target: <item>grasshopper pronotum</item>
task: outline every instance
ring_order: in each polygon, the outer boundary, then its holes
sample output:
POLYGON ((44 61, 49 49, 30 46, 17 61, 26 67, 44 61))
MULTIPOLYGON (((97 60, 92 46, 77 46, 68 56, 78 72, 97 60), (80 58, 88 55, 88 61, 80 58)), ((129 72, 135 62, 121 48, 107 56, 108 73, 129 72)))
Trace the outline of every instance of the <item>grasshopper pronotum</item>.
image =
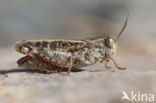
POLYGON ((95 64, 97 62, 105 63, 105 67, 108 68, 107 63, 110 61, 112 61, 116 67, 120 70, 126 70, 126 68, 122 68, 118 66, 118 65, 113 58, 113 55, 116 54, 118 41, 125 28, 127 24, 129 15, 128 15, 125 22, 123 27, 117 37, 111 36, 113 35, 108 35, 103 37, 93 38, 81 40, 35 40, 23 41, 17 42, 15 46, 16 50, 17 51, 26 55, 26 56, 18 60, 17 64, 18 62, 19 67, 24 67, 29 68, 35 70, 44 71, 47 73, 52 73, 57 72, 63 74, 61 71, 63 68, 67 68, 67 73, 63 75, 67 75, 70 74, 71 69, 84 67, 86 66, 95 64))

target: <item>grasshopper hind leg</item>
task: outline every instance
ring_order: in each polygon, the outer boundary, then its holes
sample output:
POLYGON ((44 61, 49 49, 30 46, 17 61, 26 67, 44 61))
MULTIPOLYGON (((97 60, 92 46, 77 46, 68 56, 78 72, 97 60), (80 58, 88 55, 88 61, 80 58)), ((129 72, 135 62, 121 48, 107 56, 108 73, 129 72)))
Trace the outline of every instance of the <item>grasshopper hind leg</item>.
POLYGON ((38 71, 44 72, 48 74, 53 73, 57 73, 58 71, 59 70, 55 70, 51 69, 52 70, 48 69, 41 69, 38 71))
POLYGON ((64 73, 60 72, 64 69, 62 67, 54 66, 50 65, 47 63, 41 61, 37 59, 29 57, 30 56, 24 56, 26 57, 21 57, 23 58, 19 59, 17 63, 18 63, 19 67, 23 67, 27 68, 41 72, 44 72, 49 74, 52 73, 58 73, 64 76, 69 75, 71 71, 72 67, 73 59, 71 56, 69 59, 69 66, 67 70, 66 68, 67 73, 64 73))

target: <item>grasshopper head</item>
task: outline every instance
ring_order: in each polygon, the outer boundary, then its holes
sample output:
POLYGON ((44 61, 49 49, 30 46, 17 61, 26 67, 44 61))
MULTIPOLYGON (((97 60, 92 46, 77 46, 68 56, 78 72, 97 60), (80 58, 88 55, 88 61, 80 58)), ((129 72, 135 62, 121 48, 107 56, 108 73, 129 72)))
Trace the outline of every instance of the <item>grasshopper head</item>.
POLYGON ((112 36, 113 35, 109 35, 105 37, 105 46, 110 49, 113 49, 114 47, 117 43, 117 39, 112 36))
POLYGON ((104 41, 106 41, 104 43, 107 49, 106 50, 106 55, 111 55, 116 53, 117 49, 117 45, 118 43, 116 38, 111 35, 107 35, 109 36, 106 36, 104 41))
POLYGON ((114 37, 111 35, 106 36, 104 40, 104 43, 107 48, 106 51, 106 55, 108 55, 115 54, 115 53, 117 49, 117 47, 118 41, 121 35, 125 29, 126 28, 129 16, 129 13, 128 15, 125 22, 123 27, 121 31, 120 32, 117 37, 114 37))

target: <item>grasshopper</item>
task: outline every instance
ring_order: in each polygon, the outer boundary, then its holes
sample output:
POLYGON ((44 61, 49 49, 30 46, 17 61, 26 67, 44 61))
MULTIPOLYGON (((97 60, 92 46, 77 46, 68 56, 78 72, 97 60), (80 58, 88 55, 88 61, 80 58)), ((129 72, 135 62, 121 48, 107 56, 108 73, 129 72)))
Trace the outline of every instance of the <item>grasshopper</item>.
POLYGON ((128 20, 129 14, 128 14, 123 27, 117 37, 115 37, 111 35, 109 35, 102 37, 91 38, 82 40, 35 40, 21 41, 16 43, 15 47, 16 51, 26 55, 27 56, 23 57, 17 61, 19 67, 23 67, 32 69, 33 70, 43 71, 47 73, 60 73, 64 75, 69 75, 71 71, 75 68, 79 68, 87 66, 92 65, 98 62, 103 63, 105 63, 105 67, 108 68, 107 63, 111 61, 112 61, 117 69, 122 70, 126 70, 126 68, 119 67, 115 60, 113 58, 115 53, 116 53, 118 45, 118 41, 121 35, 126 27, 128 20), (67 68, 67 73, 62 73, 63 68, 67 68))

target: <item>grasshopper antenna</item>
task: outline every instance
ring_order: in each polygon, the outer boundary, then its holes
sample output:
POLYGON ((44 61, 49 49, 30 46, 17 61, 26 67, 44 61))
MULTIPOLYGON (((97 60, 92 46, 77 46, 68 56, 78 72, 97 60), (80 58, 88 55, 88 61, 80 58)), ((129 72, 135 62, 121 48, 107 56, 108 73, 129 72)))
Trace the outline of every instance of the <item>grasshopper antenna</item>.
POLYGON ((125 21, 124 25, 122 29, 118 35, 117 40, 118 40, 125 29, 127 25, 129 16, 129 12, 128 15, 125 21))

